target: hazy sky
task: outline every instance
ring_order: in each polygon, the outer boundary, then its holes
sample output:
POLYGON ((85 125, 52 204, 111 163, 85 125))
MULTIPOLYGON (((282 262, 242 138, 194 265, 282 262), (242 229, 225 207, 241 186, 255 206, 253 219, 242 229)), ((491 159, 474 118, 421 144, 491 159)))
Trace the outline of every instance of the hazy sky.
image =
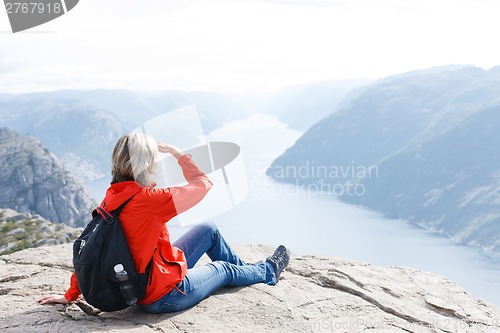
POLYGON ((476 0, 276 0, 272 1, 260 0, 82 0, 73 10, 58 19, 23 33, 11 34, 6 12, 0 11, 0 92, 13 92, 70 88, 193 89, 212 90, 270 90, 295 83, 322 80, 357 78, 377 78, 407 71, 448 64, 472 64, 488 69, 500 63, 500 44, 497 39, 500 28, 500 1, 476 0))

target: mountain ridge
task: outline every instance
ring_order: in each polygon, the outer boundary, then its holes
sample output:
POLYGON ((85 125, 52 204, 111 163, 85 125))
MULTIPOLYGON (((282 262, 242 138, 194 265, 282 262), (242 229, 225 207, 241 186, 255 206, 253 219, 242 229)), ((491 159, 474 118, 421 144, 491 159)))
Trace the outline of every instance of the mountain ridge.
POLYGON ((500 241, 493 236, 500 234, 500 208, 496 203, 499 189, 500 160, 493 149, 500 140, 499 133, 500 81, 498 73, 477 68, 467 68, 458 70, 427 74, 409 75, 373 84, 339 110, 312 126, 297 142, 274 161, 267 171, 268 175, 280 181, 301 184, 325 184, 331 188, 337 185, 344 186, 356 184, 366 190, 360 195, 339 194, 341 200, 379 211, 392 218, 400 218, 449 236, 459 242, 481 247, 489 251, 500 252, 500 241), (374 166, 378 172, 376 177, 290 177, 279 174, 285 167, 297 168, 313 161, 319 166, 343 166, 353 163, 367 167, 374 166), (472 200, 467 200, 472 193, 477 193, 472 200))
MULTIPOLYGON (((122 135, 156 116, 167 113, 173 110, 194 104, 198 112, 200 123, 206 133, 221 126, 224 122, 242 118, 248 114, 247 110, 231 97, 215 92, 158 91, 136 92, 124 89, 95 89, 93 90, 64 90, 4 95, 0 95, 0 127, 7 127, 15 130, 22 135, 31 135, 37 137, 52 152, 82 181, 93 181, 108 176, 110 168, 110 154, 117 139, 122 135)), ((168 131, 168 126, 164 129, 168 131)))

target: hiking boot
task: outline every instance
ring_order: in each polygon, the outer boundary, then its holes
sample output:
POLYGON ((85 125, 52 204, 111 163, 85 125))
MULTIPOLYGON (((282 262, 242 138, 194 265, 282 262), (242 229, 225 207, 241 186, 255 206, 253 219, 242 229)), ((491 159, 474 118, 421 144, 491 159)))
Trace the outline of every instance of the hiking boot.
POLYGON ((265 262, 268 262, 273 266, 275 271, 276 283, 277 283, 280 275, 283 270, 287 267, 289 262, 290 254, 289 250, 285 247, 285 246, 281 245, 276 248, 276 249, 273 255, 267 258, 265 262))

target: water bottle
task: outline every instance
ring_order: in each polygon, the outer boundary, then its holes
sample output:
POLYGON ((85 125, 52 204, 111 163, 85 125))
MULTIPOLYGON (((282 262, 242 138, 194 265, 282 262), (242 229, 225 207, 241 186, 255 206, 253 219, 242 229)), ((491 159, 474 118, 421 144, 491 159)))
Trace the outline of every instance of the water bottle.
POLYGON ((117 279, 120 283, 120 288, 122 295, 124 299, 128 305, 134 305, 137 301, 137 297, 133 285, 130 283, 128 273, 124 269, 123 264, 118 264, 114 266, 115 275, 117 279))

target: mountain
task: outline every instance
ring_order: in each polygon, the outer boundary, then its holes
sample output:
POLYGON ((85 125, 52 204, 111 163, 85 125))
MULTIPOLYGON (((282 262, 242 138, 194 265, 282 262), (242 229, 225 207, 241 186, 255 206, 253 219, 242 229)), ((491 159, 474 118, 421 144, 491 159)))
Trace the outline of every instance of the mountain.
POLYGON ((152 112, 142 119, 137 125, 153 117, 184 106, 194 105, 199 115, 201 124, 206 134, 220 127, 226 122, 244 119, 250 115, 250 111, 233 97, 219 93, 198 91, 177 91, 150 91, 137 93, 152 112))
POLYGON ((110 112, 87 104, 81 101, 73 99, 60 99, 42 95, 35 94, 26 96, 15 96, 0 102, 0 125, 16 130, 20 134, 34 136, 41 140, 43 144, 61 160, 76 177, 83 181, 97 179, 109 173, 111 161, 110 154, 116 141, 125 131, 117 116, 110 112))
POLYGON ((49 100, 64 101, 71 101, 80 103, 95 109, 112 113, 126 130, 131 130, 151 118, 184 106, 195 105, 200 115, 200 119, 204 128, 208 132, 221 126, 223 122, 241 119, 248 115, 248 111, 232 97, 217 92, 167 90, 163 91, 142 91, 138 92, 122 89, 96 89, 92 90, 64 90, 13 95, 11 99, 25 101, 49 100))
POLYGON ((500 156, 497 151, 500 141, 500 71, 493 69, 489 71, 469 66, 453 70, 417 72, 382 80, 366 88, 337 111, 314 125, 291 147, 273 162, 266 173, 279 180, 299 184, 308 184, 310 188, 333 192, 344 201, 365 206, 382 212, 390 217, 401 218, 446 235, 458 241, 500 252, 500 156))
POLYGON ((366 85, 372 81, 367 80, 343 80, 339 81, 325 81, 291 86, 283 88, 271 94, 267 98, 262 104, 263 111, 268 114, 278 117, 279 120, 289 125, 290 128, 301 130, 306 130, 315 123, 334 111, 339 103, 343 100, 346 95, 354 89, 366 85))
POLYGON ((32 215, 29 213, 19 213, 10 209, 0 209, 0 255, 7 254, 28 248, 68 243, 77 239, 83 230, 82 228, 74 228, 61 224, 56 224, 48 221, 37 215, 32 215))
MULTIPOLYGON (((388 268, 330 257, 306 256, 292 258, 288 269, 283 272, 281 281, 275 286, 257 284, 249 287, 221 289, 189 310, 173 314, 162 314, 154 315, 143 312, 136 306, 117 312, 103 313, 93 308, 82 299, 67 305, 40 305, 33 302, 44 294, 61 293, 67 288, 72 269, 72 244, 65 244, 29 249, 0 257, 0 328, 2 332, 66 332, 70 331, 87 332, 251 332, 392 332, 396 333, 467 332, 499 332, 500 308, 475 297, 446 278, 410 268, 388 268)), ((253 262, 263 259, 272 252, 272 248, 259 245, 234 246, 236 252, 247 262, 253 262)))
POLYGON ((0 207, 13 209, 19 212, 27 212, 39 215, 48 220, 58 223, 63 223, 70 226, 83 226, 88 222, 90 213, 96 204, 84 186, 71 175, 64 167, 62 163, 37 140, 31 137, 22 137, 12 130, 0 127, 0 207))
POLYGON ((31 135, 40 139, 45 146, 59 158, 78 179, 85 181, 93 181, 109 174, 111 151, 117 139, 124 133, 133 129, 153 117, 181 107, 194 104, 198 111, 202 125, 207 133, 228 121, 245 118, 248 113, 242 106, 229 97, 211 92, 191 92, 171 91, 149 92, 134 92, 126 90, 111 90, 99 89, 86 91, 74 90, 65 90, 12 95, 0 94, 0 127, 7 127, 15 130, 22 135, 31 135))

